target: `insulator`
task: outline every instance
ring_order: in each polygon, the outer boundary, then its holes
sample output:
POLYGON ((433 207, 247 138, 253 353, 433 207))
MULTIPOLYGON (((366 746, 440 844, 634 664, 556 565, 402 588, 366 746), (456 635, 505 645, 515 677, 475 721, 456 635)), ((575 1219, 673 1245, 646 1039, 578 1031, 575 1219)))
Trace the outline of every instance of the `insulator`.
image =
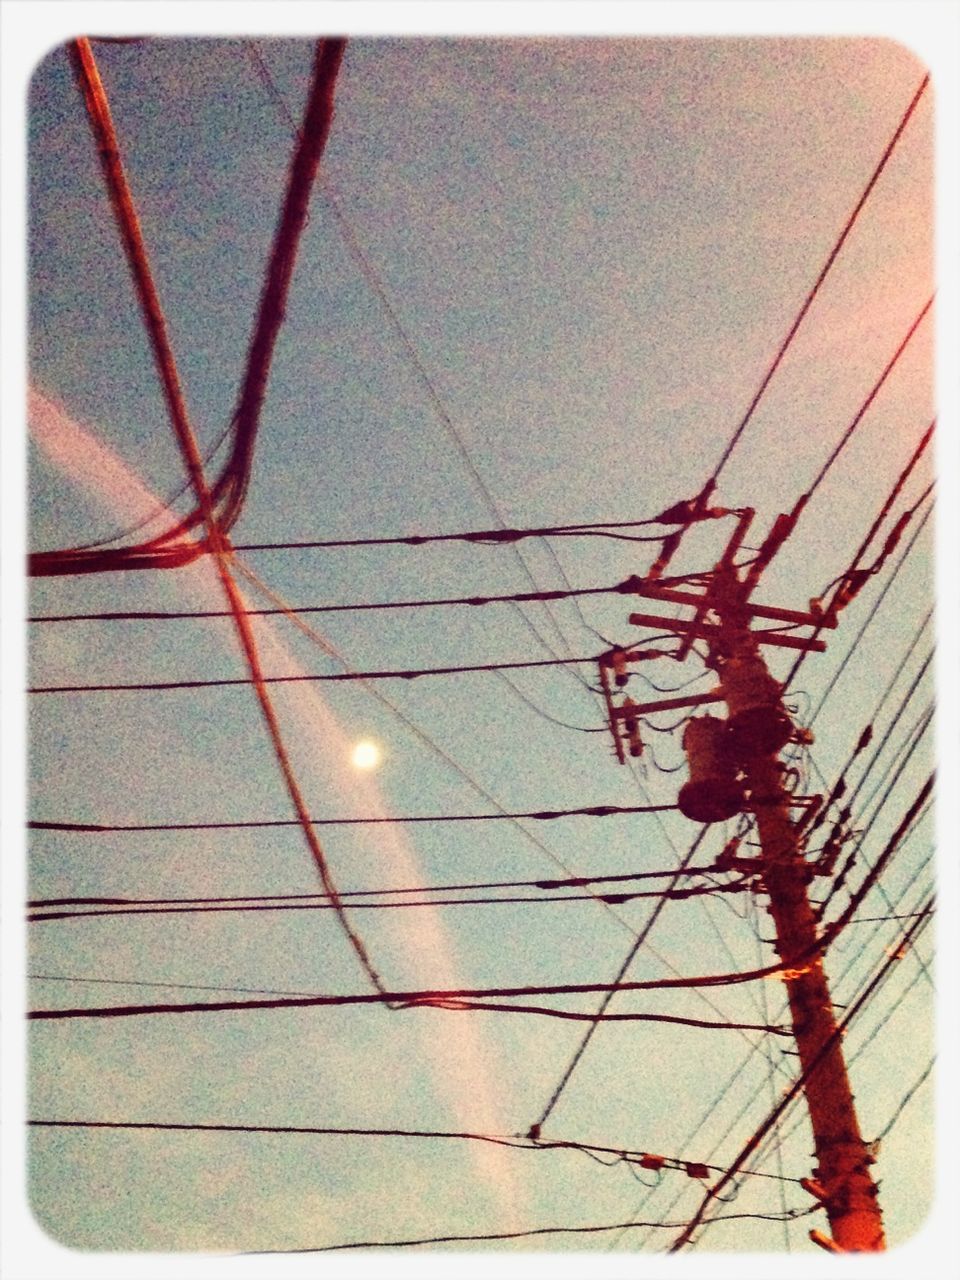
POLYGON ((685 1164, 685 1171, 689 1177, 699 1179, 708 1179, 710 1176, 710 1171, 707 1165, 701 1163, 691 1162, 685 1164))
POLYGON ((779 752, 791 738, 794 726, 781 701, 781 687, 762 667, 756 660, 733 657, 725 665, 723 671, 723 688, 729 711, 729 729, 732 749, 737 759, 747 759, 760 755, 779 752))
POLYGON ((689 719, 683 734, 683 746, 687 759, 690 777, 680 790, 678 797, 678 809, 691 820, 708 823, 727 820, 741 811, 743 800, 743 791, 737 776, 736 766, 729 754, 727 722, 708 715, 689 719))
POLYGON ((615 682, 618 687, 624 687, 627 683, 629 678, 629 674, 626 668, 626 655, 622 649, 614 649, 610 655, 612 665, 615 675, 615 682))
POLYGON ((643 1153, 637 1163, 643 1168, 650 1170, 659 1171, 666 1165, 666 1158, 662 1156, 647 1153, 643 1153))
POLYGON ((623 709, 626 713, 623 718, 624 729, 627 737, 629 752, 632 757, 637 758, 642 756, 644 747, 639 731, 639 723, 637 717, 629 713, 637 704, 629 697, 624 700, 623 709))

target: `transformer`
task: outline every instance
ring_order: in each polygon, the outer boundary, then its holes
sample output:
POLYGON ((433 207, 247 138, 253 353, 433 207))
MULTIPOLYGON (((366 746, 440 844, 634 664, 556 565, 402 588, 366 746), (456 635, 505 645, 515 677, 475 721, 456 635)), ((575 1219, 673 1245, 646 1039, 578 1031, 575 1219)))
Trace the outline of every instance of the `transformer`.
POLYGON ((790 739, 793 731, 792 723, 781 702, 781 687, 755 660, 732 658, 724 666, 722 679, 725 697, 729 708, 729 727, 730 747, 736 759, 741 760, 780 751, 790 739))
POLYGON ((685 728, 682 741, 691 776, 679 791, 678 807, 685 816, 695 821, 707 823, 727 820, 741 811, 744 799, 742 786, 738 779, 736 764, 730 755, 728 722, 712 716, 690 718, 685 728))

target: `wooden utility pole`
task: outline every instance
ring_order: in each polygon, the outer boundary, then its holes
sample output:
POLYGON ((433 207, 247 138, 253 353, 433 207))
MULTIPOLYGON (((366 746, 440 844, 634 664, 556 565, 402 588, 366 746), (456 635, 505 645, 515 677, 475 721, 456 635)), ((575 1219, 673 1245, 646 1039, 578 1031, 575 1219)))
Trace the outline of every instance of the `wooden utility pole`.
POLYGON ((778 755, 793 727, 749 625, 748 589, 731 569, 720 566, 707 592, 720 623, 720 635, 711 642, 711 655, 727 707, 730 741, 743 777, 747 808, 755 815, 761 848, 758 869, 769 898, 769 911, 774 923, 777 953, 785 969, 785 981, 818 1163, 808 1187, 823 1201, 834 1240, 811 1233, 816 1242, 842 1252, 883 1251, 885 1243, 877 1186, 869 1172, 873 1160, 861 1135, 826 977, 818 950, 818 926, 808 899, 809 868, 805 865, 797 826, 792 822, 778 755))

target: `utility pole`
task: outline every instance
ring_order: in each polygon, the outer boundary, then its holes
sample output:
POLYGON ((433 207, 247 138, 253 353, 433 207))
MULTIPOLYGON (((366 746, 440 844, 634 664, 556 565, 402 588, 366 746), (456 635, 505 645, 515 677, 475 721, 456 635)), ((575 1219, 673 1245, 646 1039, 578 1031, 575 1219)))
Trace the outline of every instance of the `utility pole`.
POLYGON ((616 649, 600 660, 600 676, 618 760, 625 764, 624 741, 633 757, 643 753, 638 724, 641 713, 708 702, 725 702, 728 713, 725 721, 708 715, 688 720, 683 742, 692 774, 677 798, 681 812, 700 823, 727 819, 745 811, 755 815, 761 855, 735 861, 738 868, 754 870, 767 894, 800 1063, 818 1167, 801 1183, 821 1202, 828 1216, 833 1238, 811 1230, 812 1241, 832 1252, 871 1252, 886 1249, 877 1188, 869 1169, 874 1161, 861 1135, 820 950, 818 924, 807 895, 813 870, 803 857, 804 815, 794 822, 790 809, 805 805, 807 818, 815 811, 807 800, 793 796, 785 788, 780 752, 798 733, 782 702, 782 687, 771 675, 761 654, 760 644, 821 652, 820 630, 837 627, 836 611, 812 607, 808 613, 754 604, 749 598, 760 573, 791 526, 782 516, 752 569, 740 576, 732 560, 754 512, 744 511, 730 543, 700 592, 677 590, 656 581, 656 575, 628 580, 623 587, 640 596, 695 608, 694 621, 663 618, 644 613, 630 614, 630 623, 672 630, 682 639, 675 657, 685 658, 696 638, 707 642, 709 665, 718 673, 718 688, 700 696, 640 705, 628 698, 615 707, 610 676, 621 689, 627 682, 627 664, 661 654, 658 650, 616 649), (814 627, 815 635, 806 639, 767 628, 754 633, 749 626, 752 617, 814 627))
MULTIPOLYGON (((734 734, 747 803, 756 820, 761 849, 758 869, 769 897, 769 911, 775 927, 777 953, 787 973, 786 985, 794 1034, 805 1081, 804 1085, 818 1166, 808 1187, 823 1201, 833 1235, 832 1247, 844 1252, 878 1251, 886 1248, 877 1186, 868 1170, 873 1160, 861 1135, 828 985, 818 947, 817 923, 806 892, 811 873, 804 860, 797 826, 791 819, 779 761, 778 726, 793 727, 749 627, 750 610, 744 586, 732 571, 718 573, 709 595, 720 620, 722 636, 711 648, 732 731, 741 720, 753 721, 739 736, 734 734), (758 688, 777 691, 761 715, 753 699, 758 688)), ((815 1241, 831 1249, 831 1243, 814 1234, 815 1241)))

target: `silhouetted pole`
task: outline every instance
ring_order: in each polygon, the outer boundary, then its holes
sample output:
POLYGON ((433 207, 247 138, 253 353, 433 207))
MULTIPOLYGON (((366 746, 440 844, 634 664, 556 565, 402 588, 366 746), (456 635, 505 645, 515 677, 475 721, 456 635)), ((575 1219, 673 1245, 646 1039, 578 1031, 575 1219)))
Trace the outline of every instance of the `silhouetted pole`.
POLYGON ((719 570, 709 592, 721 622, 721 636, 711 647, 728 712, 730 737, 744 776, 748 809, 755 814, 761 849, 760 870, 775 928, 777 954, 789 975, 785 981, 818 1163, 810 1188, 822 1199, 833 1234, 833 1242, 811 1233, 817 1243, 846 1252, 880 1251, 886 1248, 877 1187, 869 1171, 873 1160, 861 1135, 828 986, 819 954, 817 923, 808 899, 809 870, 803 858, 799 834, 792 820, 778 756, 793 726, 749 628, 750 608, 746 600, 747 591, 731 570, 719 570))

